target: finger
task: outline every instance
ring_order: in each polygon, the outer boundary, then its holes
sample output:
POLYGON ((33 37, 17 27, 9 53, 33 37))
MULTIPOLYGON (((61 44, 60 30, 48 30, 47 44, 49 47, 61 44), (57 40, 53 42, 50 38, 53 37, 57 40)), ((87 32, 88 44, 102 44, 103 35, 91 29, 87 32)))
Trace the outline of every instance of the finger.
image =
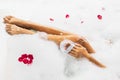
POLYGON ((88 53, 95 53, 95 51, 90 44, 86 39, 82 37, 83 38, 81 38, 76 42, 79 44, 80 44, 87 49, 88 53))

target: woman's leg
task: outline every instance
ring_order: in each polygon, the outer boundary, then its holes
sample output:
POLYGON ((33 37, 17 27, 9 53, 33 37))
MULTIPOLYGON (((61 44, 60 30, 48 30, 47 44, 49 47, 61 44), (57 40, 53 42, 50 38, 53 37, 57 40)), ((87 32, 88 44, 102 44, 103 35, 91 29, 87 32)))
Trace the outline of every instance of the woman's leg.
POLYGON ((32 22, 23 20, 18 18, 16 18, 12 16, 6 16, 4 19, 4 23, 14 24, 21 27, 29 29, 33 29, 39 31, 45 32, 49 34, 62 35, 67 35, 72 34, 72 33, 61 30, 56 28, 51 28, 53 27, 46 26, 32 22))
MULTIPOLYGON (((60 36, 59 35, 65 36, 64 35, 68 36, 66 35, 75 35, 72 33, 68 32, 54 28, 48 27, 49 26, 44 26, 39 24, 28 21, 23 20, 10 16, 6 16, 4 19, 4 23, 14 24, 21 27, 25 28, 32 29, 39 31, 45 32, 49 34, 52 34, 58 36, 56 35, 60 36)), ((77 37, 78 41, 75 41, 85 47, 89 53, 94 53, 95 52, 93 48, 91 46, 87 40, 82 37, 79 36, 77 37)))

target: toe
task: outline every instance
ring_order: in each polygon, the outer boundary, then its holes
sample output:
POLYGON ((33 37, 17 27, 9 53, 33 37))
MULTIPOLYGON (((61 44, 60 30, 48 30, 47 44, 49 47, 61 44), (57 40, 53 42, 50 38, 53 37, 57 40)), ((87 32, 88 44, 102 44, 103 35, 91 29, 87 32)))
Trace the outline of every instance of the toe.
POLYGON ((5 23, 9 23, 9 20, 6 18, 5 17, 3 22, 5 23))
POLYGON ((12 16, 7 16, 5 17, 9 20, 14 17, 12 16))
POLYGON ((6 24, 7 27, 11 27, 11 24, 6 24))
POLYGON ((5 29, 6 27, 6 31, 11 31, 11 24, 6 24, 6 25, 5 29))
POLYGON ((4 19, 3 17, 4 23, 12 23, 10 22, 13 17, 14 16, 6 16, 4 19))
POLYGON ((9 30, 6 32, 11 35, 12 35, 12 32, 9 30))

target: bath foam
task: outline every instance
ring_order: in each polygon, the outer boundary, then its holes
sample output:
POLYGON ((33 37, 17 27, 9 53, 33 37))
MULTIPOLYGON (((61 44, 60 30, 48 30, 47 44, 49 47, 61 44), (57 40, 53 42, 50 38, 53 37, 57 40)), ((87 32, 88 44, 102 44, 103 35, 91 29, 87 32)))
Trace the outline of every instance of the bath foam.
POLYGON ((61 53, 58 48, 56 44, 52 42, 43 40, 39 38, 37 34, 33 35, 21 35, 13 36, 9 38, 8 37, 7 44, 7 55, 6 72, 5 76, 6 74, 5 80, 37 80, 49 80, 49 78, 53 80, 59 79, 63 78, 64 74, 63 76, 64 61, 64 57, 61 54, 61 53), (23 54, 32 54, 34 58, 32 63, 30 64, 25 64, 21 62, 18 61, 18 58, 23 54))

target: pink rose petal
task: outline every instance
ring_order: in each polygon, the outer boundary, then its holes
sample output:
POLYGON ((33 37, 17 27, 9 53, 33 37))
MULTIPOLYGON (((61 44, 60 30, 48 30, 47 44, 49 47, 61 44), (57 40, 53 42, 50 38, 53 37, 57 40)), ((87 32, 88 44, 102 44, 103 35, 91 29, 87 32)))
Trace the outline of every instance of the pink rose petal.
POLYGON ((52 18, 48 19, 51 21, 54 21, 54 19, 52 18))
POLYGON ((65 18, 69 18, 71 16, 68 14, 66 14, 65 18))
POLYGON ((105 9, 103 6, 102 8, 103 12, 105 9))

